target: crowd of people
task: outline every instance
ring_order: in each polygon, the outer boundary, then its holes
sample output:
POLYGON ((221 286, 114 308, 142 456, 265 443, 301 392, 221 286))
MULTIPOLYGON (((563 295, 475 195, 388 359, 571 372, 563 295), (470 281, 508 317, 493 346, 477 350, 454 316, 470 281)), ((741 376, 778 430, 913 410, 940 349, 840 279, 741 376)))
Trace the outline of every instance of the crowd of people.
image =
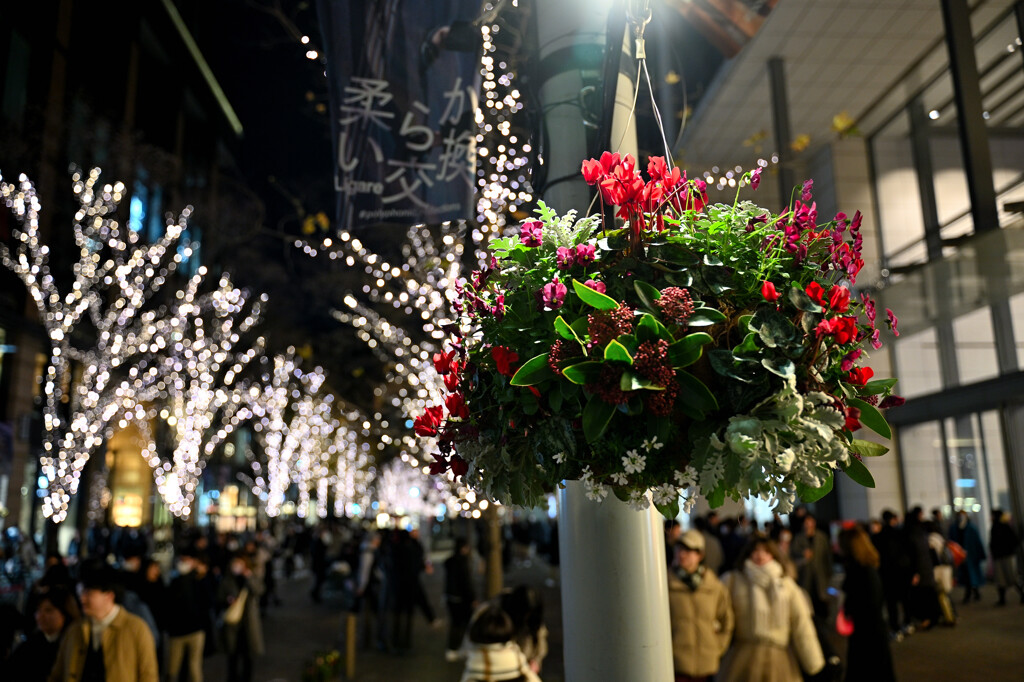
MULTIPOLYGON (((786 682, 808 680, 895 680, 891 644, 937 625, 955 626, 958 616, 951 596, 955 584, 963 587, 963 604, 979 600, 987 548, 967 511, 960 511, 947 523, 936 509, 928 519, 920 507, 914 507, 902 520, 893 512, 885 511, 880 520, 841 525, 834 543, 805 509, 797 509, 786 524, 777 516, 762 533, 742 518, 719 521, 716 511, 694 521, 694 528, 683 533, 677 521, 665 524, 674 666, 677 682, 708 680, 786 682), (837 635, 848 636, 844 665, 838 654, 837 635), (841 581, 832 571, 841 565, 841 581)), ((1009 591, 1016 590, 1024 605, 1024 589, 1015 561, 1021 542, 1005 511, 994 510, 988 548, 992 558, 991 571, 999 596, 996 606, 1005 606, 1009 591)))
MULTIPOLYGON (((435 567, 417 529, 368 529, 342 519, 310 527, 300 523, 251 534, 228 534, 194 530, 163 547, 146 531, 93 528, 70 556, 47 555, 35 580, 28 580, 37 557, 34 546, 5 544, 5 557, 20 566, 27 588, 17 610, 6 599, 0 619, 0 678, 27 681, 203 680, 204 658, 221 651, 226 667, 220 680, 250 682, 256 659, 264 650, 262 615, 280 604, 276 580, 309 572, 311 603, 325 602, 358 615, 358 645, 401 656, 412 650, 413 621, 420 615, 431 629, 447 628, 443 658, 463 665, 463 682, 506 680, 539 682, 549 643, 539 591, 521 584, 485 601, 477 590, 487 534, 478 532, 476 546, 464 537, 453 538, 451 554, 435 567), (444 617, 440 618, 422 581, 435 570, 442 571, 444 617)), ((864 524, 839 524, 833 537, 805 509, 797 509, 785 523, 778 517, 761 530, 744 517, 720 519, 715 511, 697 519, 685 533, 676 521, 665 524, 674 669, 679 682, 699 680, 894 680, 891 645, 914 633, 957 622, 956 604, 981 600, 979 587, 991 576, 1002 607, 1015 595, 1024 605, 1024 590, 1015 560, 1021 541, 1006 512, 994 510, 987 544, 966 511, 948 520, 915 507, 901 519, 892 511, 864 524), (839 659, 837 630, 848 637, 843 664, 839 659)), ((505 561, 531 561, 537 547, 557 566, 557 529, 520 519, 506 527, 505 561)))

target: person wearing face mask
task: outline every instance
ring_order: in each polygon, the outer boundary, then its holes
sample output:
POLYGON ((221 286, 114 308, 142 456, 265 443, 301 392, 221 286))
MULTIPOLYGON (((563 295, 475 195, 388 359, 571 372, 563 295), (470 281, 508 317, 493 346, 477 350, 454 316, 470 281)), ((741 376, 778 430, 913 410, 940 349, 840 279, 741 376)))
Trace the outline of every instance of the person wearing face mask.
POLYGON ((203 682, 203 655, 205 644, 205 632, 209 607, 196 570, 196 558, 191 550, 182 553, 177 564, 177 575, 171 582, 167 590, 166 628, 169 638, 167 652, 167 672, 169 679, 177 681, 184 661, 190 682, 203 682))
POLYGON ((716 679, 726 682, 802 682, 802 671, 815 676, 825 668, 825 661, 813 622, 809 600, 783 568, 785 560, 774 543, 765 534, 754 533, 738 556, 735 570, 722 577, 731 598, 735 623, 733 646, 724 657, 720 674, 716 679))
POLYGON ((10 674, 10 679, 22 682, 46 682, 56 661, 63 634, 81 615, 73 595, 68 589, 61 587, 52 587, 35 595, 35 621, 37 628, 13 653, 7 665, 6 671, 10 674))
POLYGON ((218 605, 222 610, 222 637, 228 660, 227 682, 252 682, 254 659, 264 653, 262 629, 259 611, 259 596, 252 583, 248 558, 243 554, 236 554, 230 560, 227 573, 221 581, 218 592, 218 605))
POLYGON ((705 682, 719 670, 720 659, 728 647, 734 628, 732 606, 728 592, 714 572, 703 565, 705 545, 704 537, 699 530, 688 530, 680 536, 673 549, 674 556, 668 576, 669 601, 675 682, 705 682))

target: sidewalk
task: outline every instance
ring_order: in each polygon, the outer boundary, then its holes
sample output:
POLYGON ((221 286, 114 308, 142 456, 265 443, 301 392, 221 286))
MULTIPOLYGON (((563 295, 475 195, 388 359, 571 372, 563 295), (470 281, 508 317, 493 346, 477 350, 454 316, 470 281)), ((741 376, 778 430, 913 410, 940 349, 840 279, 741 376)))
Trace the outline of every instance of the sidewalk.
MULTIPOLYGON (((1024 679, 1024 605, 1011 598, 1009 606, 995 608, 995 588, 982 588, 983 601, 959 606, 960 621, 955 628, 938 627, 892 644, 898 680, 908 682, 923 680, 930 682, 1015 682, 1024 679)), ((341 610, 336 606, 312 603, 309 597, 310 577, 304 576, 281 582, 279 589, 284 605, 270 608, 263 623, 268 655, 257 661, 254 682, 301 682, 302 666, 319 651, 334 649, 344 652, 341 610)), ((444 658, 447 628, 432 630, 421 614, 414 615, 413 649, 402 657, 369 650, 357 655, 356 682, 457 682, 463 669, 461 663, 447 663, 444 658)), ((506 575, 506 586, 525 582, 543 591, 546 622, 550 632, 550 652, 544 663, 543 682, 564 682, 562 620, 559 587, 544 584, 551 574, 541 559, 512 568, 506 575)), ((424 577, 424 584, 437 614, 446 619, 440 596, 444 570, 439 567, 433 575, 424 577)), ((206 659, 206 680, 225 680, 226 664, 223 654, 206 659)), ((621 682, 649 682, 642 680, 625 680, 621 682)))

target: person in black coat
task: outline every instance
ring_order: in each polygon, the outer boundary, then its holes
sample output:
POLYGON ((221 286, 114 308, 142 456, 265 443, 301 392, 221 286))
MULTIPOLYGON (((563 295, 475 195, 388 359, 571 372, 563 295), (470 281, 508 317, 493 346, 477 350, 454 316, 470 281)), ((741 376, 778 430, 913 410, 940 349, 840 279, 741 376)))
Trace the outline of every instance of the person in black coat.
POLYGON ((852 621, 854 629, 848 641, 846 681, 851 682, 895 682, 895 676, 886 623, 882 615, 883 585, 877 569, 880 563, 879 555, 865 530, 860 525, 840 531, 839 542, 846 573, 842 588, 845 596, 844 611, 848 619, 852 621))
POLYGON ((926 527, 922 508, 918 506, 908 512, 905 523, 905 527, 911 565, 910 611, 914 618, 919 621, 920 629, 928 629, 938 621, 940 613, 934 574, 934 566, 928 541, 928 531, 926 527))
POLYGON ((470 558, 471 550, 466 538, 456 538, 454 554, 444 562, 445 576, 445 599, 450 619, 446 656, 446 660, 453 661, 461 659, 460 649, 476 603, 475 591, 473 585, 470 558))
POLYGON ((34 616, 37 627, 19 647, 13 651, 10 659, 4 666, 4 679, 16 680, 20 682, 45 682, 49 677, 57 658, 63 634, 72 623, 81 617, 77 602, 71 591, 64 587, 47 587, 33 595, 35 606, 34 616))
POLYGON ((879 573, 882 583, 890 632, 902 638, 902 631, 910 622, 907 600, 910 586, 910 561, 904 532, 899 526, 898 517, 890 510, 885 510, 882 515, 882 526, 878 533, 871 538, 880 558, 879 573))
POLYGON ((1015 587, 1020 594, 1021 602, 1024 603, 1024 588, 1021 584, 1015 561, 1020 544, 1020 538, 1009 522, 1009 514, 997 508, 992 514, 992 522, 989 546, 993 562, 993 572, 999 596, 998 606, 1006 605, 1006 593, 1009 587, 1015 587))

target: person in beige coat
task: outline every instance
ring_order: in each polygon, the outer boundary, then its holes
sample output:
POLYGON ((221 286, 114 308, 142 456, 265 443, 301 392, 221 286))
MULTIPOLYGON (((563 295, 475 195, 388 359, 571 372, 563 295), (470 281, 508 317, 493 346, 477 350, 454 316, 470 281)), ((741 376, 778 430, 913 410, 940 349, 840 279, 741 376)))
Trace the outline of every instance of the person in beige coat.
POLYGON ((153 636, 146 622, 115 603, 116 578, 109 567, 104 566, 86 574, 82 581, 80 595, 84 619, 72 624, 64 636, 57 658, 49 678, 49 682, 158 682, 158 667, 153 636))
POLYGON ((731 596, 735 619, 734 642, 724 659, 718 680, 725 682, 802 682, 801 669, 810 675, 815 675, 825 667, 825 660, 814 627, 808 598, 785 570, 783 557, 774 543, 765 535, 758 533, 752 536, 737 559, 737 569, 722 578, 731 596))
POLYGON ((676 558, 669 572, 668 583, 674 669, 677 682, 699 682, 707 680, 718 671, 721 658, 728 647, 733 633, 733 613, 729 594, 714 572, 703 565, 705 543, 703 534, 696 530, 689 530, 681 535, 675 546, 676 558))

